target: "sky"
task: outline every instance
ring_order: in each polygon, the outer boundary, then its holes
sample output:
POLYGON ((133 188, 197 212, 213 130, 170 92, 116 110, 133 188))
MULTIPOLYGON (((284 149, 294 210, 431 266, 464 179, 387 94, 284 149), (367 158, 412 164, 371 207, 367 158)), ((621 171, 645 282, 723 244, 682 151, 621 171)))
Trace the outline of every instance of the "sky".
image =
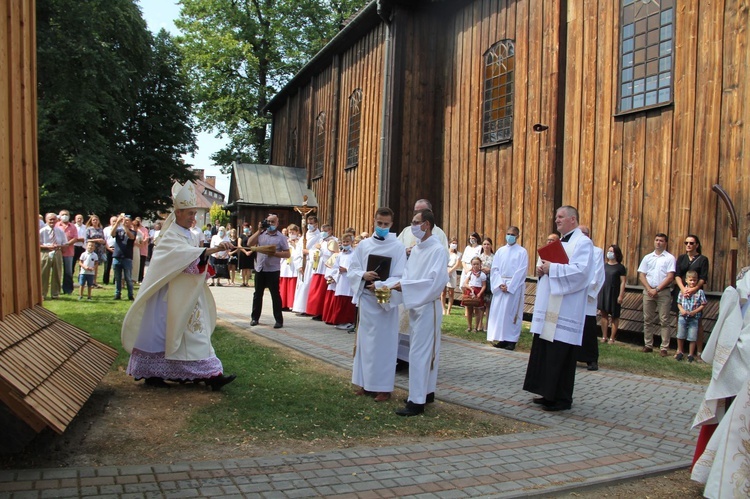
MULTIPOLYGON (((205 170, 207 176, 217 176, 217 189, 225 195, 225 199, 228 200, 230 180, 228 175, 221 174, 220 168, 210 160, 209 156, 223 147, 228 141, 215 138, 213 134, 204 132, 197 135, 198 150, 194 157, 187 155, 183 156, 184 160, 195 168, 205 170)), ((154 34, 163 28, 173 34, 180 33, 175 26, 173 20, 179 17, 180 7, 174 0, 139 0, 139 4, 148 27, 154 34)))

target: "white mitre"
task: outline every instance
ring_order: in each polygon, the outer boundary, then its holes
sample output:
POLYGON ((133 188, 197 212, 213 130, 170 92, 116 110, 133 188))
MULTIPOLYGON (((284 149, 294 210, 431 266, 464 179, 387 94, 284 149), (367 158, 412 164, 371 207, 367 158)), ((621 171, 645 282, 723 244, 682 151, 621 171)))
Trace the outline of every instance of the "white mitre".
POLYGON ((194 184, 188 180, 183 186, 178 182, 174 182, 172 189, 172 196, 174 209, 182 209, 193 208, 198 206, 196 189, 194 184))
MULTIPOLYGON (((173 210, 194 208, 198 206, 196 189, 194 184, 188 180, 183 186, 179 182, 175 181, 171 190, 173 202, 173 210)), ((154 240, 154 244, 157 245, 162 236, 172 224, 175 220, 174 211, 172 211, 163 224, 159 236, 154 240)))

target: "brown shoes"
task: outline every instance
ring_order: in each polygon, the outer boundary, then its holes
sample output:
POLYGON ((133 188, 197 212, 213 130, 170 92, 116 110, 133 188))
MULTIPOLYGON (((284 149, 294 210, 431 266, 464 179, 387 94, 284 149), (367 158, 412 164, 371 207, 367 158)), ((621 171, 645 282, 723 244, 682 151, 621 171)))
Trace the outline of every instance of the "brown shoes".
POLYGON ((668 350, 664 349, 661 349, 660 352, 660 356, 663 357, 667 357, 668 355, 668 350))
POLYGON ((377 394, 374 392, 368 391, 361 387, 356 392, 355 390, 355 395, 360 396, 373 396, 373 397, 377 394))
POLYGON ((377 402, 382 402, 390 400, 391 396, 391 392, 380 392, 375 396, 374 401, 377 402))
POLYGON ((644 353, 649 353, 653 352, 653 348, 649 347, 643 347, 641 351, 644 353))

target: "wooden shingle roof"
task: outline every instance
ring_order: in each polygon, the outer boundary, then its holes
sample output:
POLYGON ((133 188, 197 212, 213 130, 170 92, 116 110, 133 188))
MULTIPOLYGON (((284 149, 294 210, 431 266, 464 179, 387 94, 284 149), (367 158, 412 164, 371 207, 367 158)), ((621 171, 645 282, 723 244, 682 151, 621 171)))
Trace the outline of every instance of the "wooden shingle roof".
POLYGON ((0 323, 0 399, 16 416, 38 432, 47 426, 58 433, 62 433, 88 399, 117 356, 116 350, 93 339, 84 331, 60 320, 51 312, 38 305, 15 314, 8 314, 0 323))

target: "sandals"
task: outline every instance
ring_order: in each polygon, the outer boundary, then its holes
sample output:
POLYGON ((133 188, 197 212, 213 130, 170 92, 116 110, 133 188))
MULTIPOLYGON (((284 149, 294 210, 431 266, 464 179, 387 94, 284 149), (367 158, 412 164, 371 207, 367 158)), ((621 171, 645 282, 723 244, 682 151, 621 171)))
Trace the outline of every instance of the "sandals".
POLYGON ((609 340, 605 337, 602 337, 601 342, 602 343, 607 343, 608 341, 609 340))
POLYGON ((608 344, 614 344, 615 342, 615 340, 611 338, 608 340, 608 344))
MULTIPOLYGON (((682 361, 684 357, 684 355, 682 352, 678 352, 674 357, 676 361, 682 361)), ((692 362, 692 356, 689 356, 688 358, 689 362, 692 362)))

